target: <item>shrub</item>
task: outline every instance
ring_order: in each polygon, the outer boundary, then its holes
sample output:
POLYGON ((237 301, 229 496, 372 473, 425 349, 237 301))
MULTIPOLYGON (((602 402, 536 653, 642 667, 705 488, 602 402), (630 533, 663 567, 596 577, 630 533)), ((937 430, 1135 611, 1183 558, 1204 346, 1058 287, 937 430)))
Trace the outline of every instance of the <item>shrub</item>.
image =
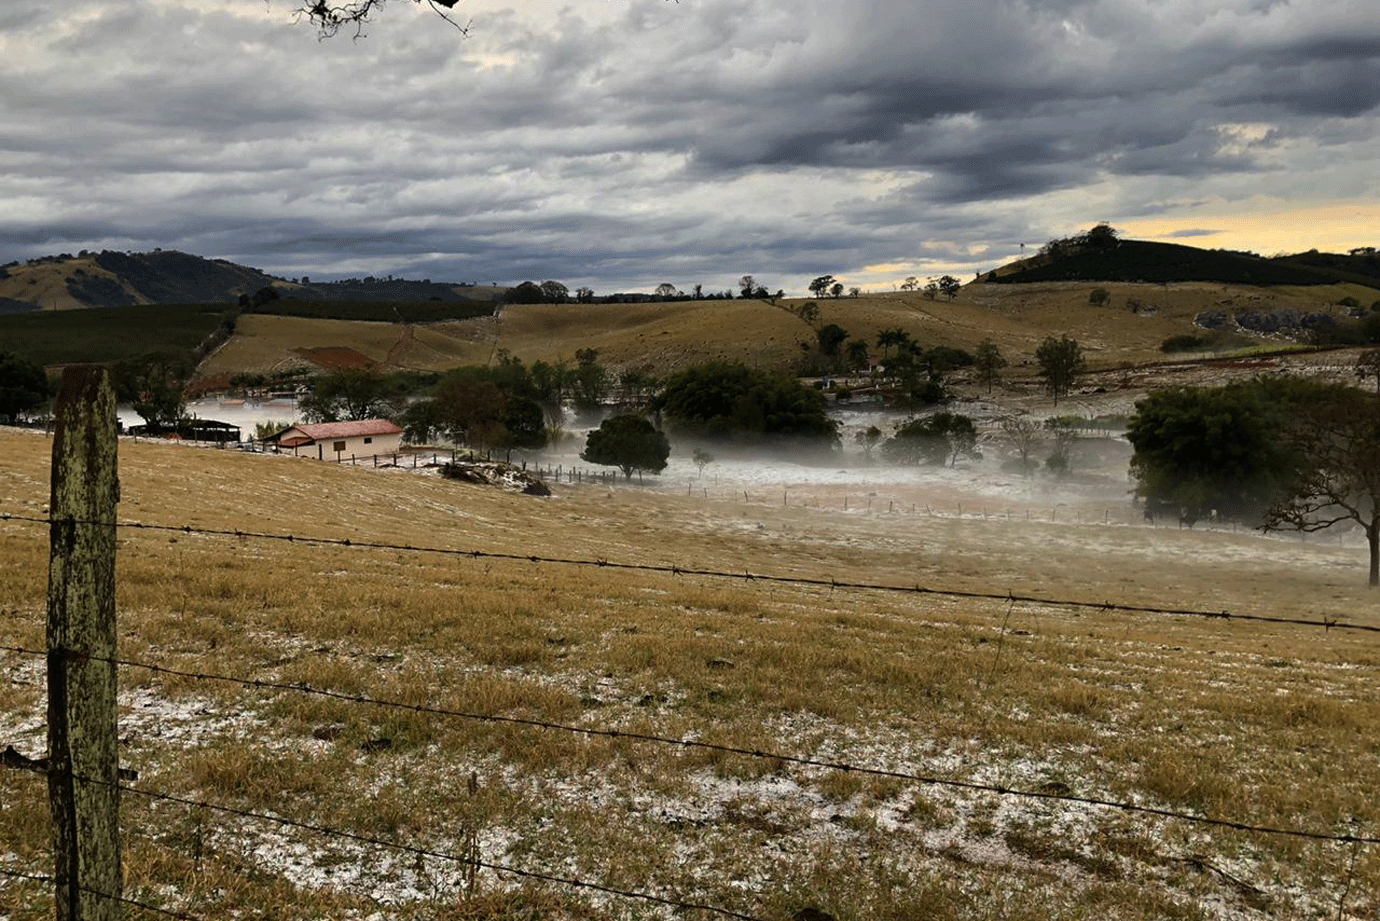
POLYGON ((1189 334, 1179 334, 1167 338, 1160 344, 1160 352, 1171 353, 1189 351, 1206 347, 1210 343, 1205 337, 1189 334))
POLYGON ((1089 303, 1098 306, 1106 305, 1110 299, 1110 293, 1107 289, 1098 287, 1092 290, 1089 295, 1089 303))

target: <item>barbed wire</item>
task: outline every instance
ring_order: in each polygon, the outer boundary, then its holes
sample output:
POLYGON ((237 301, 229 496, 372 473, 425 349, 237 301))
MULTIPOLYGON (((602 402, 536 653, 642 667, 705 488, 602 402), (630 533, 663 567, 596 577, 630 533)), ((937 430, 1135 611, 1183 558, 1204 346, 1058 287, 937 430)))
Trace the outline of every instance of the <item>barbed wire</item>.
POLYGON ((743 921, 766 921, 759 917, 707 904, 684 901, 639 891, 622 889, 591 881, 539 872, 491 862, 478 858, 425 848, 286 818, 223 805, 74 774, 74 779, 81 782, 113 788, 157 801, 168 802, 276 824, 321 835, 399 851, 412 855, 474 866, 527 879, 594 891, 623 898, 654 903, 682 910, 700 910, 743 921))
MULTIPOLYGON (((182 670, 124 659, 84 656, 88 660, 187 679, 222 682, 252 688, 305 694, 349 703, 492 724, 513 725, 599 738, 619 739, 775 761, 802 766, 907 781, 935 787, 990 793, 1002 796, 1071 803, 1248 832, 1330 842, 1380 844, 1380 837, 1341 835, 1307 830, 1254 824, 1236 820, 1190 814, 1168 809, 1096 797, 1017 788, 855 764, 691 739, 681 739, 629 730, 580 726, 530 718, 471 712, 423 704, 412 704, 312 687, 304 682, 288 683, 182 670)), ((46 657, 46 652, 0 644, 0 651, 46 657)))
POLYGON ((0 866, 0 875, 12 878, 36 882, 51 884, 55 882, 55 878, 50 875, 39 875, 14 871, 0 866))
MULTIPOLYGON (((180 911, 168 909, 125 897, 79 885, 79 891, 107 900, 113 901, 184 921, 204 921, 200 918, 180 911)), ((16 872, 0 867, 0 875, 20 879, 52 885, 57 883, 57 879, 50 875, 40 875, 16 872)))
MULTIPOLYGON (((1312 619, 1114 602, 1053 598, 1004 592, 989 592, 928 586, 876 583, 826 578, 729 571, 669 564, 633 563, 612 560, 546 556, 539 554, 423 546, 337 538, 196 527, 191 525, 165 525, 137 522, 104 522, 63 518, 76 523, 137 530, 276 541, 297 544, 435 554, 481 559, 596 568, 684 576, 692 576, 853 591, 870 591, 1032 604, 1041 606, 1090 609, 1104 612, 1192 617, 1228 621, 1240 621, 1380 633, 1380 625, 1359 624, 1328 617, 1312 619)), ((0 513, 0 521, 15 521, 51 525, 54 519, 0 513)))

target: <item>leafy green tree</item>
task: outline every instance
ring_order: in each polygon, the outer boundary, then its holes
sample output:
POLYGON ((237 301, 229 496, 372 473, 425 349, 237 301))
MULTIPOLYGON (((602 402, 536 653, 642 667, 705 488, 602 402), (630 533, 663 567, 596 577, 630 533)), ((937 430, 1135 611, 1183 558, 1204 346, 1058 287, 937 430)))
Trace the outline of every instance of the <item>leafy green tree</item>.
POLYGON ((991 339, 983 339, 978 345, 974 354, 974 373, 975 379, 979 385, 985 385, 990 395, 993 387, 1001 378, 1001 370, 1007 366, 1008 362, 1002 355, 998 347, 991 339))
POLYGON ((0 415, 12 420, 22 414, 37 408, 45 403, 50 395, 48 379, 42 367, 12 352, 0 350, 0 415))
POLYGON ((837 424, 825 413, 825 398, 820 392, 802 387, 795 378, 751 368, 741 364, 716 362, 690 367, 670 377, 662 391, 651 403, 651 410, 662 413, 679 427, 705 437, 728 439, 759 435, 831 446, 837 442, 837 424))
POLYGON ((310 422, 326 422, 349 421, 378 418, 390 418, 400 412, 405 404, 405 398, 396 384, 374 370, 366 369, 341 369, 322 375, 314 381, 310 392, 301 399, 299 407, 304 417, 310 422))
POLYGON ((960 280, 951 275, 943 275, 936 282, 939 292, 944 294, 950 301, 954 300, 960 292, 962 286, 960 280))
POLYGON ((576 351, 577 365, 571 375, 571 384, 575 405, 582 410, 596 409, 607 400, 611 389, 612 380, 606 369, 597 362, 598 349, 585 348, 576 351))
POLYGON ((1148 514, 1172 513, 1188 524, 1213 514, 1256 525, 1298 463, 1295 453, 1282 436, 1292 406, 1309 403, 1314 383, 1295 381, 1254 381, 1217 388, 1177 388, 1154 392, 1136 404, 1136 412, 1128 424, 1127 437, 1134 449, 1130 470, 1137 483, 1136 494, 1146 502, 1148 514))
POLYGON ((893 462, 911 464, 924 462, 936 465, 954 465, 959 456, 982 457, 976 446, 977 431, 972 419, 964 415, 947 412, 940 412, 928 417, 909 420, 898 427, 895 436, 882 445, 883 455, 893 462))
POLYGON ((429 432, 443 432, 453 440, 471 447, 496 450, 537 449, 546 445, 547 435, 543 408, 536 398, 536 388, 528 371, 517 359, 505 358, 493 367, 469 366, 455 369, 445 375, 436 387, 431 398, 414 404, 403 414, 401 422, 410 439, 415 435, 429 441, 429 432))
POLYGON ((830 295, 837 300, 843 294, 845 287, 841 282, 836 282, 830 286, 829 291, 830 295))
POLYGON ((876 342, 877 346, 883 350, 883 358, 887 357, 892 349, 903 349, 911 344, 911 335, 900 327, 883 329, 879 331, 876 342))
POLYGON ((927 299, 932 301, 937 299, 940 292, 940 287, 936 279, 930 279, 922 288, 922 295, 927 299))
POLYGON ((632 414, 610 416, 595 430, 589 433, 581 458, 591 463, 618 467, 629 480, 634 471, 648 471, 659 474, 666 466, 670 451, 669 441, 664 433, 658 430, 644 417, 632 414))
POLYGON ((867 342, 862 339, 855 339, 849 341, 844 348, 849 367, 855 369, 866 368, 869 357, 869 350, 867 342))
POLYGON ((113 370, 112 376, 118 398, 130 403, 135 412, 143 418, 150 429, 157 432, 175 429, 185 415, 185 390, 194 369, 190 360, 181 354, 161 352, 148 354, 139 358, 118 363, 113 370))
POLYGON ((1044 379, 1046 392, 1052 397, 1056 406, 1060 397, 1067 395, 1078 377, 1087 367, 1078 341, 1063 335, 1059 340, 1048 336, 1037 349, 1035 357, 1039 366, 1039 374, 1044 379))
POLYGON ((816 333, 817 342, 821 353, 830 357, 839 357, 842 344, 848 339, 848 332, 837 324, 831 323, 819 329, 816 333))

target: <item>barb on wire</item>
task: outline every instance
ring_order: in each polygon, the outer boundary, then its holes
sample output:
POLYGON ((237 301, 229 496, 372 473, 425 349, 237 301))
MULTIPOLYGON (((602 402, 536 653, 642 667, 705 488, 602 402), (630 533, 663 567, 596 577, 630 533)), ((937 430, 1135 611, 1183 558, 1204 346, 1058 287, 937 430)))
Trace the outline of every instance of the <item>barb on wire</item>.
POLYGON ((744 921, 765 921, 755 916, 707 904, 688 902, 639 891, 621 889, 586 880, 533 871, 477 859, 471 855, 454 854, 266 814, 111 782, 75 775, 80 782, 111 787, 157 801, 169 802, 275 824, 321 835, 399 851, 417 856, 476 866, 499 873, 658 904, 682 910, 698 910, 744 921))
MULTIPOLYGON (((523 553, 408 545, 337 538, 246 531, 239 529, 194 528, 189 525, 165 525, 137 522, 114 522, 116 528, 220 536, 366 549, 424 553, 555 565, 582 566, 674 575, 686 575, 824 588, 932 595, 964 599, 1016 602, 1052 607, 1079 608, 1125 613, 1205 618, 1380 633, 1380 625, 1345 622, 1327 618, 1311 619, 1160 606, 1052 598, 1003 592, 987 592, 927 586, 844 581, 833 578, 773 575, 657 564, 618 562, 609 560, 546 556, 523 553)), ((0 513, 0 520, 51 524, 51 519, 0 513)), ((88 524, 109 526, 110 522, 78 522, 88 524)))
MULTIPOLYGON (((302 693, 350 703, 493 724, 514 725, 587 736, 626 740, 673 746, 685 750, 705 750, 803 766, 889 778, 940 787, 1037 800, 1056 801, 1179 820, 1195 824, 1270 835, 1346 843, 1380 844, 1378 836, 1340 835, 1303 829, 1262 825, 1101 798, 1038 790, 1028 790, 915 772, 892 770, 690 739, 599 727, 586 727, 529 718, 470 712, 422 704, 411 704, 312 687, 304 683, 288 683, 188 671, 129 660, 92 657, 97 661, 188 679, 222 682, 252 688, 302 693)), ((29 655, 44 655, 37 650, 1 645, 0 650, 29 655)))
POLYGON ((55 882, 55 878, 50 875, 41 875, 10 870, 9 868, 0 867, 0 875, 16 879, 51 884, 55 882))

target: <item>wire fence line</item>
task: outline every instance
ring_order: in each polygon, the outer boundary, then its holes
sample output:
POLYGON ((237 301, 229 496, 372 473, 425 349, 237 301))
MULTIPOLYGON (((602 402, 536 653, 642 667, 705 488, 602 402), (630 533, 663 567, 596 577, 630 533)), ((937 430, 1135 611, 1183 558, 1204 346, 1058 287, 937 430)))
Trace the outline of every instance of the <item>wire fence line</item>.
MULTIPOLYGON (((268 532, 125 521, 105 522, 64 519, 72 523, 132 530, 285 542, 296 544, 446 555, 466 558, 594 568, 682 576, 691 576, 852 591, 868 591, 1033 604, 1038 606, 1072 608, 1118 613, 1190 617, 1206 619, 1314 627, 1380 634, 1380 625, 1354 623, 1334 618, 1298 618, 1119 602, 1065 599, 1001 592, 988 592, 913 584, 905 585, 816 577, 730 571, 673 564, 635 563, 596 558, 555 557, 540 554, 428 546, 268 532)), ((0 520, 53 526, 55 519, 0 512, 0 520)))
POLYGON ((398 851, 419 857, 469 865, 530 880, 589 890, 629 899, 653 903, 682 910, 699 910, 745 921, 765 921, 755 916, 706 904, 674 899, 650 893, 623 889, 572 877, 543 873, 491 862, 471 856, 430 849, 267 814, 82 776, 76 776, 77 781, 116 789, 156 801, 173 803, 274 824, 320 835, 398 851))
MULTIPOLYGON (((423 704, 412 704, 313 687, 304 683, 289 683, 181 670, 132 660, 87 657, 91 660, 187 679, 227 683, 249 688, 305 694, 344 702, 483 723, 513 725, 591 737, 633 741, 675 747, 682 750, 701 750, 822 769, 905 781, 924 785, 1026 799, 1060 802, 1178 820, 1194 824, 1269 835, 1339 843, 1380 844, 1380 836, 1341 835, 1311 830, 1262 825, 1229 819, 1199 815, 1104 798, 1009 787, 909 771, 902 771, 703 741, 604 727, 588 727, 536 719, 465 711, 423 704)), ((33 656, 46 656, 47 652, 19 647, 0 645, 0 651, 33 656)))
MULTIPOLYGON (((809 757, 596 726, 585 726, 411 704, 292 683, 191 671, 120 658, 89 657, 94 661, 194 680, 228 683, 250 688, 313 695, 348 703, 493 724, 507 724, 556 732, 702 750, 827 770, 893 779, 942 788, 1114 810, 1230 830, 1362 847, 1380 843, 1380 837, 1255 824, 1228 818, 1205 816, 1104 798, 1016 788, 809 757)), ((905 586, 639 563, 363 541, 349 539, 137 522, 88 521, 0 513, 0 520, 49 525, 81 524, 121 529, 275 541, 317 546, 423 553, 540 564, 594 567, 623 571, 708 577, 841 590, 893 592, 1144 614, 1186 616, 1380 632, 1380 627, 1310 619, 1045 598, 920 586, 905 586)), ((464 863, 502 874, 685 910, 697 910, 746 921, 764 920, 736 911, 608 886, 604 884, 482 861, 476 856, 456 855, 194 799, 150 791, 125 784, 75 777, 81 781, 114 787, 150 799, 211 810, 439 860, 464 863)), ((86 889, 88 893, 165 916, 200 921, 196 916, 86 889)), ((0 650, 23 655, 48 656, 47 651, 0 645, 0 650)), ((54 882, 52 877, 5 873, 38 882, 54 882)))

